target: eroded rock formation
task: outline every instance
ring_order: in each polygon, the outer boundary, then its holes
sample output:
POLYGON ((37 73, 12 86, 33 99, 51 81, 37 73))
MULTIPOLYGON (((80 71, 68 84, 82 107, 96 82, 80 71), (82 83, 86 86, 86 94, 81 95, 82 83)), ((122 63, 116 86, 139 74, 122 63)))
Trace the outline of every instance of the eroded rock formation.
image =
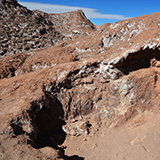
POLYGON ((16 151, 19 147, 23 148, 14 154, 20 159, 26 158, 36 159, 43 156, 46 158, 58 159, 58 157, 65 159, 70 158, 64 155, 64 151, 62 145, 67 135, 77 136, 82 135, 95 134, 101 127, 105 126, 109 128, 117 127, 147 110, 152 111, 156 111, 160 109, 160 90, 159 86, 160 82, 160 29, 159 25, 160 13, 138 17, 110 24, 104 24, 100 26, 96 26, 86 19, 85 14, 81 11, 58 14, 49 14, 38 11, 31 11, 21 6, 15 1, 8 1, 2 0, 0 4, 1 10, 1 14, 6 15, 1 20, 2 24, 1 37, 1 46, 0 73, 0 106, 1 110, 0 117, 0 129, 1 140, 0 149, 2 158, 11 157, 10 151, 16 151), (26 44, 34 44, 25 50, 26 44), (52 44, 51 40, 56 42, 52 44), (44 48, 38 50, 35 48, 44 48), (29 157, 27 153, 31 153, 29 157), (56 45, 51 47, 46 46, 56 45))

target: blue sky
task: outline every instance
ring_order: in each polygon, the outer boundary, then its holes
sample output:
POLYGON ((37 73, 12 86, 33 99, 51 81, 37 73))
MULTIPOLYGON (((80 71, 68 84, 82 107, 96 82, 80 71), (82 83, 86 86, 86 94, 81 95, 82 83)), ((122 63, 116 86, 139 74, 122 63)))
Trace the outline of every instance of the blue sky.
POLYGON ((127 0, 108 0, 110 1, 104 0, 55 0, 18 0, 21 4, 32 10, 33 9, 37 9, 50 13, 59 13, 71 11, 79 9, 82 9, 85 13, 88 19, 90 19, 94 24, 99 25, 103 24, 104 23, 111 23, 125 19, 132 17, 136 17, 141 15, 150 14, 156 12, 160 12, 160 0, 135 0, 131 1, 127 0))

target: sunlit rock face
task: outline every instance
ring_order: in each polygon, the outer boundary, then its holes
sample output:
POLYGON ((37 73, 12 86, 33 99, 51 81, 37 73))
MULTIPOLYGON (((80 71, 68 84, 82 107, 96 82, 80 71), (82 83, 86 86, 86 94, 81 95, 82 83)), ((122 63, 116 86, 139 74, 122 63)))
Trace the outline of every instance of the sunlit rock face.
POLYGON ((2 18, 0 20, 0 56, 0 107, 1 111, 0 116, 0 129, 1 141, 0 148, 3 152, 3 157, 11 157, 10 151, 14 152, 16 157, 23 159, 30 155, 30 159, 37 157, 49 158, 50 157, 65 159, 70 157, 64 155, 64 147, 62 145, 67 136, 75 136, 94 135, 101 128, 105 127, 112 128, 124 125, 128 121, 145 112, 159 111, 160 101, 160 69, 160 29, 159 25, 160 13, 138 17, 118 22, 111 24, 107 23, 100 26, 96 26, 89 21, 81 10, 59 14, 48 14, 37 10, 31 11, 20 5, 15 0, 0 0, 0 14, 2 18), (22 148, 24 154, 17 148, 22 148))

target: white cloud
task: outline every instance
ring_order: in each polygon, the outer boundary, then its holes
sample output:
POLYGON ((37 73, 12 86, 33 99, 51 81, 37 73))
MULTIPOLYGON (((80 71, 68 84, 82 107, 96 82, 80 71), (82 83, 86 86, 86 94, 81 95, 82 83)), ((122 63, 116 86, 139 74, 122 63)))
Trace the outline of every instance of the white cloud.
POLYGON ((32 2, 19 2, 21 5, 25 6, 29 9, 32 10, 37 9, 44 12, 51 13, 62 13, 71 11, 75 11, 79 9, 82 9, 85 13, 87 17, 87 18, 92 19, 106 19, 119 20, 123 20, 128 18, 130 17, 126 17, 122 15, 107 14, 103 14, 99 12, 98 11, 98 10, 90 8, 78 7, 77 7, 62 5, 47 4, 32 2))

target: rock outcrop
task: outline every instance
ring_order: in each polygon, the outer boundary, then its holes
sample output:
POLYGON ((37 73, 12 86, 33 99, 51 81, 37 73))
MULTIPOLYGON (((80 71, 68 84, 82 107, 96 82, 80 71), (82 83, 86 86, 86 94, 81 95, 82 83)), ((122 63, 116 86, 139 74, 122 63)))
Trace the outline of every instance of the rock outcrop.
POLYGON ((39 11, 31 11, 17 3, 17 1, 13 0, 3 0, 0 4, 0 14, 2 18, 0 20, 0 29, 1 27, 0 36, 0 44, 1 42, 0 51, 0 56, 11 55, 22 52, 24 52, 35 49, 42 48, 48 46, 53 46, 59 43, 59 41, 65 40, 72 39, 72 37, 77 37, 77 34, 84 36, 88 35, 91 31, 95 29, 95 26, 87 19, 82 11, 73 12, 61 14, 51 14, 43 13, 39 11), (76 19, 77 22, 72 26, 76 19))
POLYGON ((31 11, 17 3, 15 0, 9 1, 5 0, 1 2, 0 9, 1 16, 0 25, 1 30, 0 33, 0 44, 1 42, 0 54, 1 56, 13 54, 22 52, 27 51, 31 49, 40 48, 53 45, 59 40, 63 37, 60 33, 55 30, 52 24, 52 22, 46 19, 39 14, 37 14, 31 11))
POLYGON ((81 10, 74 11, 65 13, 55 14, 49 14, 36 10, 34 10, 34 12, 39 13, 43 16, 48 19, 52 22, 55 29, 59 32, 64 35, 66 40, 73 39, 75 39, 82 36, 88 36, 92 31, 96 30, 96 26, 87 19, 83 11, 81 10))
POLYGON ((94 26, 91 22, 87 20, 82 11, 59 14, 49 14, 38 11, 30 11, 24 8, 14 1, 1 1, 1 6, 2 14, 9 14, 0 21, 5 24, 1 32, 2 52, 0 74, 0 107, 1 111, 0 116, 0 128, 1 142, 0 146, 2 158, 11 157, 10 150, 14 152, 22 146, 22 150, 14 154, 21 159, 25 158, 30 154, 30 159, 36 159, 45 155, 45 158, 53 156, 52 160, 60 157, 64 159, 70 158, 64 155, 64 148, 62 145, 67 135, 77 136, 82 135, 95 134, 101 127, 106 126, 110 128, 121 126, 126 122, 147 110, 150 111, 159 111, 160 107, 160 90, 159 86, 160 82, 160 20, 160 13, 156 13, 122 21, 111 24, 104 24, 100 26, 94 26), (39 43, 39 48, 52 45, 44 38, 55 41, 57 45, 39 50, 29 51, 17 48, 17 46, 26 47, 23 41, 27 43, 35 42, 34 32, 39 43), (46 32, 37 32, 33 30, 37 25, 46 32), (27 27, 19 27, 22 23, 13 24, 17 21, 24 22, 27 27), (26 40, 25 33, 31 33, 31 40, 26 40), (12 17, 16 20, 10 24, 12 17), (12 49, 15 51, 13 55, 7 55, 12 53, 12 49), (52 148, 56 149, 54 154, 52 148), (13 38, 9 41, 8 37, 13 38), (17 12, 18 8, 21 11, 17 12), (21 37, 19 33, 22 32, 21 37), (14 47, 11 46, 12 42, 14 47))

